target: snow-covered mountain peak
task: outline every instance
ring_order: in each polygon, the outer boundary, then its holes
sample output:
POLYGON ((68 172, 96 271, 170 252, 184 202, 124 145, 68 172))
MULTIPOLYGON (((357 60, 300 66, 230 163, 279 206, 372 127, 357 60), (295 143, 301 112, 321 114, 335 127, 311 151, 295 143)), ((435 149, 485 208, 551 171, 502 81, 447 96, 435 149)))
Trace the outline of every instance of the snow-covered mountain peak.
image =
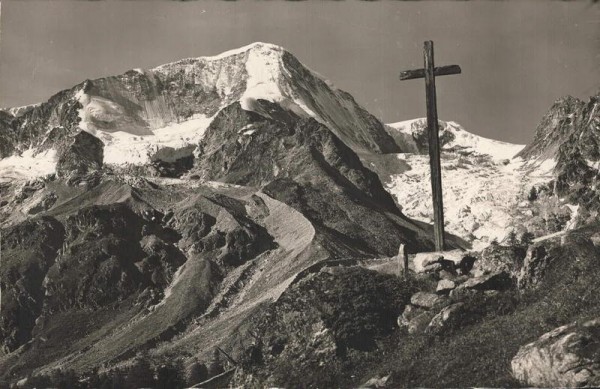
MULTIPOLYGON (((495 162, 500 162, 508 159, 512 159, 524 146, 487 138, 472 133, 466 130, 459 124, 453 121, 439 121, 440 129, 440 137, 442 144, 443 150, 461 150, 465 152, 485 155, 489 155, 495 162)), ((426 125, 426 118, 419 118, 395 123, 387 124, 389 130, 396 139, 407 145, 410 151, 415 152, 426 153, 427 142, 426 125)))
POLYGON ((89 80, 56 94, 47 101, 26 111, 17 118, 9 113, 0 125, 17 129, 0 134, 4 144, 0 148, 0 157, 10 157, 31 149, 34 154, 56 148, 56 144, 81 128, 104 141, 104 162, 116 164, 145 164, 158 160, 167 161, 190 156, 214 117, 223 109, 237 103, 245 110, 268 116, 259 100, 266 100, 277 105, 301 118, 313 118, 327 127, 354 150, 370 152, 399 152, 399 148, 380 122, 357 103, 351 95, 334 87, 320 76, 306 67, 295 57, 280 46, 261 42, 251 44, 213 56, 190 58, 148 69, 133 69, 120 75, 89 80))
POLYGON ((234 100, 240 100, 244 109, 251 111, 255 110, 255 100, 261 99, 280 104, 286 108, 303 117, 312 117, 324 123, 328 121, 319 114, 311 109, 301 96, 298 84, 303 81, 295 78, 295 73, 300 73, 313 80, 304 80, 305 81, 321 82, 331 89, 331 85, 318 74, 309 70, 291 54, 280 46, 262 42, 256 42, 243 47, 227 51, 218 55, 190 58, 153 68, 150 72, 167 76, 177 73, 192 77, 195 84, 203 83, 216 92, 224 101, 223 106, 230 104, 234 100))
POLYGON ((283 47, 274 44, 261 42, 255 42, 242 47, 229 50, 216 55, 208 56, 191 57, 158 66, 149 70, 154 71, 165 71, 175 66, 186 65, 195 62, 220 61, 228 58, 242 55, 246 55, 250 52, 255 52, 264 58, 281 56, 287 52, 283 47))

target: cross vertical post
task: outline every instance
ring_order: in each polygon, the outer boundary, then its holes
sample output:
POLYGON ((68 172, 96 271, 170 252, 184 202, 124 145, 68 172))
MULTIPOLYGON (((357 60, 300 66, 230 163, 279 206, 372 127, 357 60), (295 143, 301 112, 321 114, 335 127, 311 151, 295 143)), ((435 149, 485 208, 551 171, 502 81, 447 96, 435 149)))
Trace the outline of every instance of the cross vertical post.
POLYGON ((435 67, 434 62, 433 41, 426 41, 424 44, 424 68, 420 69, 404 71, 400 75, 400 80, 407 80, 419 78, 425 78, 426 93, 427 125, 430 165, 433 206, 434 226, 434 237, 435 247, 437 251, 443 251, 445 246, 442 186, 440 155, 439 128, 437 112, 435 77, 445 75, 460 74, 462 69, 457 65, 435 67))
POLYGON ((424 60, 426 95, 427 119, 431 179, 434 219, 434 235, 436 251, 444 251, 444 221, 440 153, 436 93, 434 70, 434 54, 432 41, 426 41, 424 45, 424 60))

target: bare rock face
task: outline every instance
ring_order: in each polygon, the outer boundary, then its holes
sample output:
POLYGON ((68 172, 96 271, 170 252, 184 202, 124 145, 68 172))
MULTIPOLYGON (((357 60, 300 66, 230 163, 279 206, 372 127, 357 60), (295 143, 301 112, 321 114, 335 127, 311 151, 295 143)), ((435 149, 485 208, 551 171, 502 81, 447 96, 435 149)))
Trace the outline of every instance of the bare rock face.
POLYGON ((566 96, 555 101, 553 105, 544 117, 536 129, 534 140, 517 155, 525 159, 539 157, 554 157, 562 143, 566 141, 569 137, 576 129, 574 126, 574 119, 580 116, 585 106, 584 102, 571 96, 566 96))
POLYGON ((11 155, 13 151, 15 140, 15 135, 11 128, 11 123, 13 116, 4 111, 0 111, 0 159, 11 155))
POLYGON ((511 365, 513 374, 519 381, 525 385, 540 387, 597 387, 600 383, 600 318, 581 324, 574 323, 560 327, 543 335, 539 339, 520 348, 517 354, 512 360, 511 365))
POLYGON ((551 258, 548 254, 547 250, 544 245, 538 244, 530 247, 527 252, 523 266, 518 276, 518 284, 519 288, 533 287, 540 282, 543 275, 550 264, 551 258))
POLYGON ((471 272, 476 276, 501 272, 505 272, 516 278, 518 274, 525 255, 525 250, 519 247, 504 246, 496 245, 490 245, 483 250, 481 254, 481 258, 476 261, 471 272))
POLYGON ((558 99, 544 117, 538 126, 533 141, 516 156, 526 159, 535 159, 542 160, 551 158, 555 160, 553 192, 561 197, 566 198, 568 202, 580 204, 592 208, 597 209, 597 197, 598 169, 592 166, 600 159, 600 139, 598 135, 600 127, 600 93, 596 94, 585 101, 569 96, 558 99))
POLYGON ((96 171, 102 168, 103 160, 103 145, 102 141, 85 131, 81 131, 70 139, 65 149, 60 154, 56 168, 57 172, 57 176, 63 178, 75 175, 84 175, 93 171, 96 171))

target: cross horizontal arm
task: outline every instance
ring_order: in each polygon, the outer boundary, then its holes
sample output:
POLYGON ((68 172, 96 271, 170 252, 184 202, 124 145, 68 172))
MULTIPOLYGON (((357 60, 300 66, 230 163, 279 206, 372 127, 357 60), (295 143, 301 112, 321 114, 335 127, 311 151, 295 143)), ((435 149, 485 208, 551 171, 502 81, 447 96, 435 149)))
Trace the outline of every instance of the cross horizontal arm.
MULTIPOLYGON (((446 75, 461 74, 461 69, 459 65, 450 65, 446 66, 434 67, 434 76, 441 76, 446 75)), ((399 76, 400 80, 407 80, 421 78, 425 78, 425 69, 416 69, 414 70, 409 70, 401 72, 399 76)))

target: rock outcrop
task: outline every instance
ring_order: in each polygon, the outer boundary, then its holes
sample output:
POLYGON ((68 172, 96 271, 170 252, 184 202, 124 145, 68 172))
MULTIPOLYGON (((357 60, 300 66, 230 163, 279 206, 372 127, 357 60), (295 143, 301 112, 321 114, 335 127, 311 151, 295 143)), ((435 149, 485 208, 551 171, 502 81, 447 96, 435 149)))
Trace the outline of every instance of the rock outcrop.
POLYGON ((70 178, 76 176, 82 176, 101 169, 103 164, 103 145, 102 141, 85 131, 80 131, 72 137, 67 140, 67 143, 60 152, 56 168, 58 178, 70 178))
POLYGON ((511 365, 514 376, 524 385, 539 387, 596 387, 600 385, 600 318, 580 324, 576 323, 560 327, 543 335, 539 339, 520 348, 518 353, 512 360, 511 365))
POLYGON ((13 351, 30 340, 37 320, 43 309, 45 291, 44 284, 47 271, 54 265, 57 254, 63 243, 65 233, 63 225, 55 219, 50 217, 43 217, 38 219, 30 220, 13 227, 3 230, 2 239, 2 268, 0 269, 2 294, 2 315, 0 321, 0 334, 1 346, 5 352, 13 351))
POLYGON ((577 129, 576 122, 581 116, 586 104, 580 99, 570 96, 566 96, 556 100, 539 124, 536 129, 533 141, 526 146, 517 156, 527 159, 537 158, 541 159, 554 158, 560 147, 577 129))
POLYGON ((511 277, 516 279, 523 263, 526 252, 524 248, 512 246, 504 246, 493 244, 485 248, 481 253, 479 257, 474 263, 471 273, 476 276, 479 276, 503 272, 509 274, 511 277))
POLYGON ((438 252, 425 252, 416 254, 413 260, 414 267, 414 271, 418 273, 427 273, 438 272, 444 270, 453 272, 460 271, 463 275, 470 271, 474 260, 468 253, 460 250, 450 250, 452 251, 438 252))

